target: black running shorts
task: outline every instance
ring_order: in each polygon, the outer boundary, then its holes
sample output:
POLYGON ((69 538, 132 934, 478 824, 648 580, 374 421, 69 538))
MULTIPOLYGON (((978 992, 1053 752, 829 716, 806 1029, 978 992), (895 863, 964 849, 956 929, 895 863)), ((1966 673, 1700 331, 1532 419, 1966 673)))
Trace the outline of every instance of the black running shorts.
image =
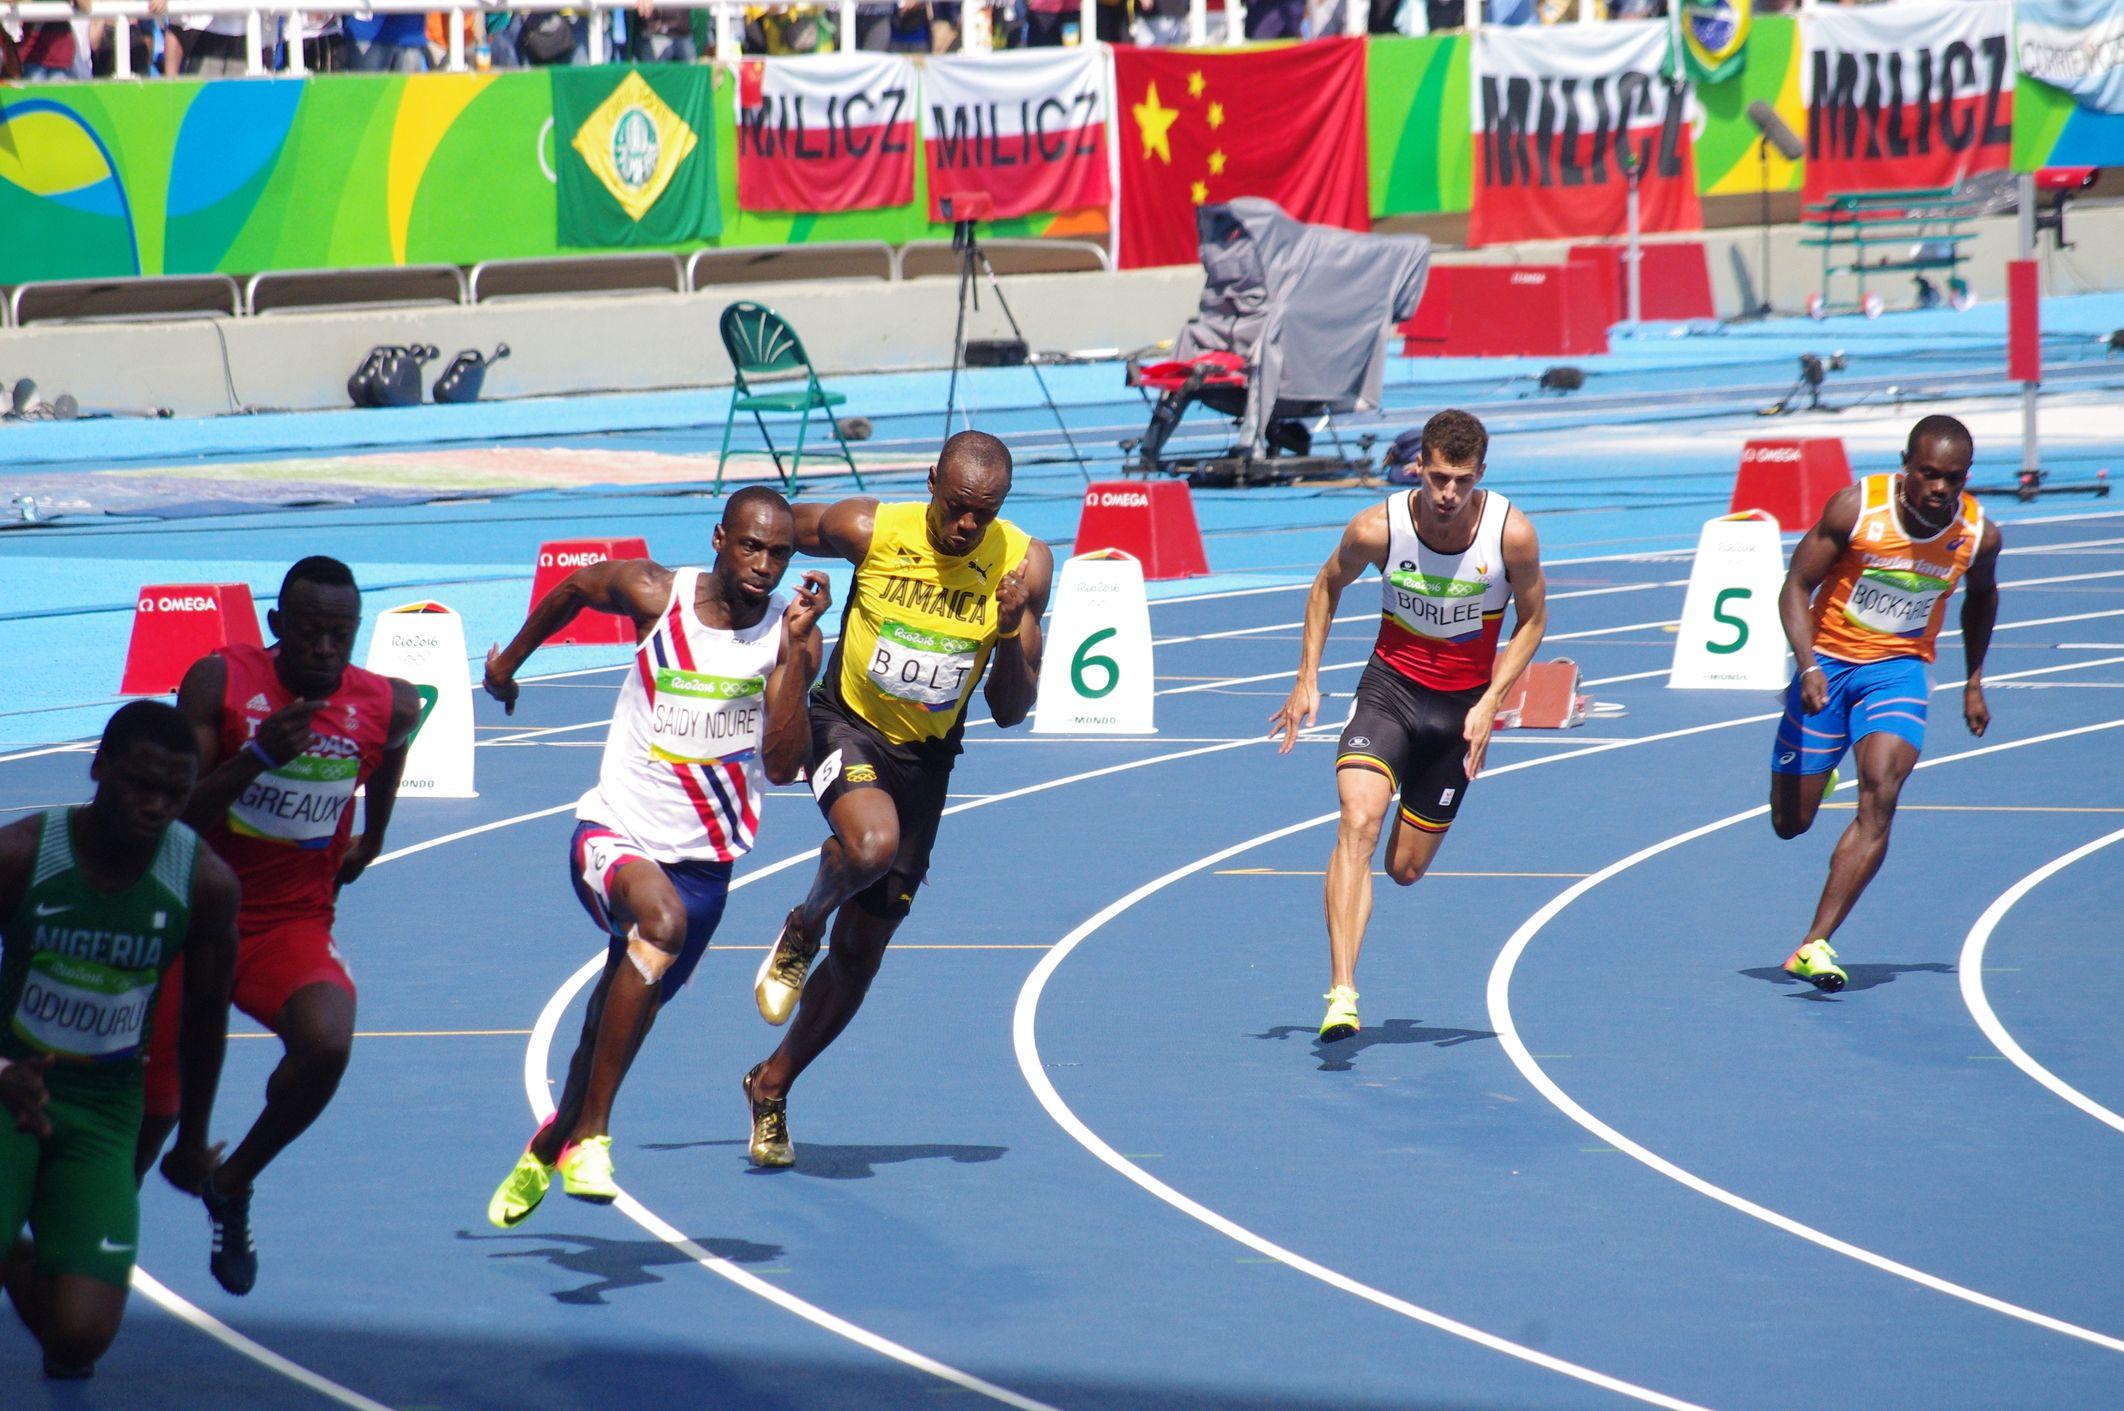
POLYGON ((1470 785, 1464 767, 1467 745, 1462 733, 1468 711, 1483 693, 1481 688, 1452 692, 1435 690, 1413 681, 1376 657, 1369 662, 1357 686, 1355 703, 1339 742, 1336 769, 1361 769, 1383 774, 1400 794, 1400 815, 1407 824, 1427 832, 1442 833, 1450 826, 1470 785))
POLYGON ((890 920, 905 916, 925 875, 945 804, 957 746, 947 749, 897 745, 885 739, 873 726, 816 693, 810 699, 811 748, 808 775, 814 797, 830 821, 834 803, 851 790, 869 788, 883 789, 896 806, 900 844, 890 870, 853 899, 872 914, 890 920))

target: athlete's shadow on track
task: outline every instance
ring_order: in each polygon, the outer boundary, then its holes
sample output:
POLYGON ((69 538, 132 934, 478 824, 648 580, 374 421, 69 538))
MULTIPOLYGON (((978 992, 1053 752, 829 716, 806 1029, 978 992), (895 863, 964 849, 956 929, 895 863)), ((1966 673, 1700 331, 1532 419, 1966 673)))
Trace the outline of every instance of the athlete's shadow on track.
MULTIPOLYGON (((663 1278, 652 1269, 693 1265, 693 1257, 659 1240, 614 1240, 577 1234, 533 1233, 478 1234, 460 1229, 458 1239, 479 1242, 526 1241, 534 1247, 497 1251, 489 1257, 500 1259, 545 1258, 557 1268, 593 1278, 596 1282, 552 1294, 558 1302, 579 1305, 604 1305, 608 1293, 660 1283, 663 1278)), ((783 1247, 744 1240, 696 1237, 693 1242, 712 1254, 739 1264, 765 1264, 781 1257, 783 1247)))
MULTIPOLYGON (((1008 1147, 980 1145, 922 1144, 857 1146, 824 1144, 800 1140, 795 1146, 796 1162, 792 1168, 779 1168, 818 1178, 840 1180, 868 1179, 876 1175, 876 1166, 926 1160, 948 1160, 964 1165, 998 1160, 1008 1153, 1008 1147)), ((642 1149, 650 1151, 673 1151, 704 1147, 745 1147, 744 1140, 727 1139, 679 1143, 647 1143, 642 1149)), ((748 1168, 748 1174, 767 1176, 779 1174, 777 1169, 748 1168)))
POLYGON ((1352 1058, 1373 1046, 1427 1044, 1443 1048, 1469 1042, 1498 1038, 1497 1031, 1419 1027, 1415 1020, 1397 1019, 1387 1021, 1382 1025, 1364 1028, 1351 1037, 1331 1043, 1320 1041, 1316 1027, 1292 1025, 1275 1026, 1266 1032, 1249 1036, 1259 1039, 1279 1041, 1301 1035, 1312 1039, 1313 1054, 1322 1060, 1319 1072, 1353 1072, 1352 1058))
MULTIPOLYGON (((1954 966, 1937 962, 1914 964, 1851 964, 1843 966, 1849 978, 1842 992, 1848 994, 1890 984, 1902 975, 1924 973, 1951 975, 1957 973, 1954 966)), ((1742 969, 1738 974, 1797 990, 1784 997, 1820 1001, 1832 1001, 1836 996, 1817 991, 1809 984, 1787 973, 1779 966, 1742 969)))

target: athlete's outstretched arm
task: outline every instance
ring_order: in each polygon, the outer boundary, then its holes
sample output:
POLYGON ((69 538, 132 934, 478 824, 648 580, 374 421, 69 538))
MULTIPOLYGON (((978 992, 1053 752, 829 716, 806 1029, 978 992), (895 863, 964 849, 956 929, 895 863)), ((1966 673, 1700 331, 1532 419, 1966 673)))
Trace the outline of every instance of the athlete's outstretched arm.
POLYGON ((193 663, 180 684, 176 707, 193 728, 199 751, 199 776, 184 810, 183 820, 200 831, 216 823, 259 775, 301 754, 315 739, 308 723, 326 701, 297 699, 279 709, 260 723, 253 739, 226 759, 222 758, 220 720, 227 679, 227 662, 217 654, 210 654, 193 663))
MULTIPOLYGON (((43 1075, 50 1062, 49 1055, 32 1060, 17 1060, 0 1069, 0 1108, 18 1129, 40 1139, 50 1136, 51 1126, 46 1110, 48 1096, 43 1075)), ((11 917, 17 912, 31 876, 43 823, 32 817, 0 829, 0 917, 11 917)))
POLYGON ((770 783, 783 786, 795 780, 804 765, 810 742, 810 728, 805 696, 822 658, 822 640, 816 624, 832 601, 825 574, 814 570, 804 572, 794 597, 783 616, 780 659, 765 683, 765 719, 761 751, 763 771, 770 783))
POLYGON ((189 930, 184 949, 183 990, 178 1048, 180 1107, 176 1142, 160 1164, 164 1177, 180 1190, 199 1195, 217 1163, 220 1147, 208 1145, 211 1114, 224 1059, 229 1006, 237 944, 238 881, 231 870, 204 846, 199 851, 189 930))
POLYGON ((1530 522, 1514 507, 1508 514, 1501 538, 1504 563, 1513 592, 1515 623, 1513 634, 1495 657, 1490 685, 1467 713, 1463 734, 1469 745, 1463 768, 1471 781, 1479 775, 1499 707, 1536 653, 1546 629, 1546 589, 1539 556, 1538 538, 1530 522))
POLYGON ((1780 617, 1801 678, 1802 703, 1809 713, 1821 710, 1827 702, 1827 681, 1813 654, 1814 628, 1812 597, 1823 580, 1827 578, 1855 532, 1862 488, 1853 486, 1837 492, 1826 505, 1820 519, 1796 547, 1779 597, 1780 617))
POLYGON ((520 692, 514 675, 537 648, 569 624, 586 607, 629 618, 635 623, 638 641, 652 629, 669 602, 673 575, 670 570, 649 559, 608 560, 576 570, 534 604, 522 626, 506 647, 490 646, 483 686, 511 715, 520 692))
POLYGON ((392 678, 393 706, 386 744, 377 767, 364 786, 363 830, 348 849, 335 880, 335 888, 350 885, 381 854, 386 831, 393 812, 413 734, 421 722, 421 707, 417 689, 408 681, 392 678))
POLYGON ((799 503, 793 507, 796 521, 798 551, 811 556, 840 558, 859 565, 870 550, 878 501, 867 497, 855 497, 825 504, 799 503))
POLYGON ((1964 597, 1959 620, 1964 637, 1967 676, 1963 704, 1965 723, 1972 734, 1981 737, 1989 726, 1990 714, 1982 690, 1982 670, 1996 619, 1999 597, 1995 563, 2003 540, 1998 527, 1987 516, 1981 541, 1963 581, 1964 597))
POLYGON ((1020 564, 1002 577, 997 590, 998 628, 1004 635, 996 644, 984 690, 985 700, 998 727, 1009 728, 1023 722, 1035 703, 1042 646, 1041 618, 1050 595, 1053 566, 1052 551, 1044 541, 1032 539, 1020 564))
POLYGON ((1381 505, 1365 510, 1350 521, 1336 549, 1317 574, 1309 592, 1306 607, 1300 664, 1292 690, 1285 704, 1270 716, 1270 736, 1283 735, 1279 753, 1289 753, 1300 729, 1316 723, 1320 701, 1318 685, 1319 664, 1342 591, 1358 579, 1367 568, 1380 568, 1384 564, 1389 538, 1385 507, 1381 505))

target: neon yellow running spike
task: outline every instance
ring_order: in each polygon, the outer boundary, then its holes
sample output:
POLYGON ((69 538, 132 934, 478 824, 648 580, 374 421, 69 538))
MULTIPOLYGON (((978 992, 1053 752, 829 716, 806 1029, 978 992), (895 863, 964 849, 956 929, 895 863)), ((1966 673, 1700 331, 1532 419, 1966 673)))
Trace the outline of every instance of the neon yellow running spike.
POLYGON ((1834 993, 1844 988, 1848 981, 1848 974, 1836 964, 1837 953, 1823 938, 1806 942, 1783 965, 1786 972, 1807 981, 1820 991, 1834 993))
POLYGON ((527 1149, 520 1157, 514 1168, 498 1187, 490 1200, 487 1213, 491 1223, 500 1228, 509 1229, 522 1222, 541 1202, 551 1183, 553 1168, 546 1165, 527 1149))
POLYGON ((1826 799, 1834 794, 1839 787, 1840 779, 1840 771, 1833 767, 1828 776, 1827 782, 1824 788, 1822 798, 1826 799))
POLYGON ((557 1168, 561 1176, 565 1193, 573 1198, 604 1205, 615 1200, 620 1192, 614 1180, 614 1170, 610 1152, 611 1140, 608 1135, 597 1135, 573 1144, 562 1152, 557 1168))
POLYGON ((1360 1030, 1356 1004, 1359 995, 1353 988, 1346 986, 1335 986, 1323 996, 1328 1002, 1328 1007, 1319 1031, 1319 1039, 1324 1042, 1335 1042, 1350 1037, 1360 1030))

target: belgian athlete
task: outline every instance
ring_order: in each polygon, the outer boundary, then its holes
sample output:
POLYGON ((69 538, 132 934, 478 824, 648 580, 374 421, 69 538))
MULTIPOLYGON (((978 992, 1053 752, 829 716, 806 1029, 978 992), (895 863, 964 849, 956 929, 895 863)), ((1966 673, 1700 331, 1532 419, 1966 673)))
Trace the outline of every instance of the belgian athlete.
MULTIPOLYGON (((349 664, 362 604, 351 570, 337 560, 316 555, 289 568, 268 621, 275 646, 228 645, 194 663, 180 685, 177 706, 198 736, 201 774, 184 816, 235 871, 243 887, 233 999, 236 1006, 280 1037, 285 1054, 267 1083, 264 1110, 204 1190, 215 1245, 210 1267, 226 1291, 241 1295, 255 1283, 257 1260, 248 1222, 253 1180, 322 1113, 346 1070, 354 1028, 356 988, 332 934, 337 897, 380 853, 412 736, 422 715, 414 686, 349 664), (353 833, 356 792, 365 788, 362 833, 353 833)), ((147 1074, 147 1117, 142 1125, 138 1169, 144 1171, 166 1138, 176 1107, 173 1058, 179 1025, 173 991, 165 994, 147 1074)))
POLYGON ((224 1051, 238 903, 237 879, 178 818, 197 775, 197 745, 188 723, 167 704, 136 700, 111 716, 90 767, 96 790, 86 807, 53 808, 0 829, 0 1104, 10 1120, 0 1120, 0 1245, 14 1244, 4 1280, 17 1309, 42 1346, 47 1377, 86 1378, 118 1332, 135 1257, 140 1219, 133 1157, 142 1110, 142 1063, 158 987, 175 991, 184 1019, 177 1141, 162 1162, 164 1176, 186 1193, 202 1194, 216 1161, 206 1136, 224 1051), (185 956, 181 992, 171 966, 185 956), (26 1221, 35 1243, 15 1241, 26 1221))
POLYGON ((1809 830, 1847 749, 1855 758, 1859 781, 1858 813, 1837 842, 1813 920, 1782 968, 1824 992, 1837 992, 1849 981, 1829 942, 1883 862, 1900 789, 1920 758, 1928 710, 1930 664, 1954 587, 1967 579, 1960 615, 1966 667, 1961 713, 1971 734, 1983 736, 1991 717, 1982 691, 1982 670, 1998 609, 1996 562, 2002 535, 1965 488, 1973 456, 1973 438, 1959 419, 1935 414, 1916 422, 1908 438, 1900 473, 1870 476, 1833 496, 1793 554, 1780 599, 1781 618, 1797 665, 1773 747, 1770 784, 1771 821, 1778 837, 1789 840, 1809 830))
POLYGON ((713 536, 714 567, 669 569, 648 560, 610 561, 580 569, 539 600, 509 646, 489 652, 485 689, 512 709, 520 691, 514 676, 531 653, 587 607, 631 617, 638 635, 633 668, 623 680, 597 783, 579 801, 568 866, 577 897, 608 940, 608 951, 558 1105, 490 1200, 489 1219, 505 1229, 520 1223, 542 1201, 557 1168, 567 1195, 601 1204, 617 1197, 608 1127, 617 1090, 660 1009, 688 981, 722 917, 733 865, 756 843, 766 785, 791 783, 801 772, 811 742, 805 695, 823 654, 816 622, 830 601, 823 573, 808 572, 795 595, 777 593, 796 545, 796 519, 782 495, 758 485, 734 493, 713 536))
POLYGON ((1372 907, 1371 865, 1389 809, 1400 800, 1386 855, 1387 873, 1399 886, 1413 885, 1427 870, 1482 766, 1498 708, 1537 650, 1546 626, 1545 589, 1534 528, 1504 496, 1482 487, 1488 436, 1480 420, 1463 411, 1448 410, 1432 415, 1422 430, 1415 485, 1353 518, 1310 589, 1297 680, 1285 704, 1269 718, 1286 754, 1319 713, 1319 661, 1342 593, 1369 568, 1382 573, 1383 615, 1372 657, 1364 670, 1335 761, 1341 820, 1324 887, 1332 980, 1319 1036, 1324 1042, 1346 1039, 1360 1030, 1354 972, 1372 907), (1515 631, 1500 651, 1499 638, 1508 601, 1516 614, 1515 631))
POLYGON ((949 438, 928 477, 929 501, 888 504, 861 498, 797 507, 797 545, 804 553, 842 557, 856 566, 838 643, 810 705, 810 786, 831 828, 809 893, 789 914, 755 981, 761 1016, 776 1026, 796 1017, 779 1047, 742 1080, 752 1123, 749 1156, 757 1166, 788 1166, 794 1159, 785 1118, 789 1086, 852 1020, 927 871, 971 695, 986 674, 984 697, 997 725, 1008 728, 1027 718, 1036 697, 1043 612, 1053 571, 1051 550, 999 515, 1012 483, 1012 457, 999 439, 970 429, 949 438), (831 948, 815 975, 808 972, 831 920, 831 948))

